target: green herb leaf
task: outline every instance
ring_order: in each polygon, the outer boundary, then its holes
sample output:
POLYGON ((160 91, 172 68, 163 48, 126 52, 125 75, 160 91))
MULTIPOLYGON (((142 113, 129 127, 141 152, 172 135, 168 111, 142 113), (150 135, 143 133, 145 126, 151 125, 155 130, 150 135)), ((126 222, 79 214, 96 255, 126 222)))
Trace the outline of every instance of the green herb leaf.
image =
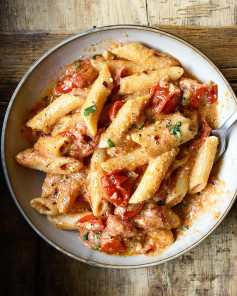
POLYGON ((51 163, 50 163, 46 165, 46 168, 48 168, 51 163))
POLYGON ((96 233, 94 237, 96 245, 99 247, 100 247, 99 243, 98 238, 100 234, 97 233, 97 235, 96 233))
POLYGON ((88 240, 89 231, 88 233, 87 231, 87 233, 83 235, 83 240, 85 240, 83 241, 88 240))
POLYGON ((92 59, 97 60, 95 59, 99 56, 103 56, 100 54, 94 54, 96 55, 92 56, 92 59))
POLYGON ((184 97, 182 97, 181 100, 182 103, 184 104, 186 100, 186 98, 184 97))
POLYGON ((81 66, 81 62, 80 61, 76 61, 74 62, 75 68, 76 69, 77 69, 81 66))
POLYGON ((94 113, 96 111, 97 107, 94 105, 93 105, 89 107, 84 110, 84 115, 87 116, 91 113, 94 113))
POLYGON ((171 129, 171 134, 173 135, 177 135, 179 138, 181 136, 181 132, 180 131, 179 126, 181 126, 181 122, 177 122, 175 126, 171 129))
POLYGON ((187 225, 184 225, 180 228, 184 231, 189 229, 189 226, 187 225))
POLYGON ((142 130, 144 128, 145 124, 144 122, 139 128, 139 130, 142 130))
POLYGON ((170 124, 172 123, 167 123, 169 124, 166 124, 166 128, 167 128, 172 125, 170 124))
POLYGON ((115 146, 111 139, 108 139, 107 142, 109 147, 115 147, 115 146))
POLYGON ((154 117, 152 120, 152 123, 156 122, 156 119, 154 117))
POLYGON ((133 178, 134 176, 133 172, 128 172, 127 176, 128 174, 128 177, 133 178))

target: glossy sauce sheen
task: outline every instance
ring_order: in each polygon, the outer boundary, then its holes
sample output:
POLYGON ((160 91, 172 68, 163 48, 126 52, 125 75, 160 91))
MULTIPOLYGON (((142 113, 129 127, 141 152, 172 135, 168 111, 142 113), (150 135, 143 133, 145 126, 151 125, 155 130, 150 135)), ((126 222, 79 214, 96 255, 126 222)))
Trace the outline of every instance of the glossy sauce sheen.
MULTIPOLYGON (((127 255, 144 254, 151 256, 155 256, 161 253, 175 241, 176 237, 191 226, 194 219, 203 208, 209 196, 216 193, 220 182, 212 172, 207 186, 201 193, 187 194, 181 202, 171 208, 165 205, 165 201, 174 186, 175 169, 167 179, 163 180, 158 190, 152 198, 138 204, 128 204, 129 199, 138 186, 149 164, 138 166, 133 172, 123 169, 113 171, 113 178, 108 173, 102 182, 105 191, 104 198, 108 200, 108 210, 102 217, 87 216, 78 220, 76 226, 79 231, 79 238, 92 249, 111 254, 127 255), (113 192, 106 192, 106 185, 109 181, 109 191, 113 187, 113 192), (137 173, 135 180, 128 174, 137 173), (111 196, 115 191, 117 198, 113 200, 111 196)), ((63 156, 70 156, 83 162, 84 166, 79 173, 70 175, 48 174, 43 186, 42 197, 51 199, 56 204, 63 189, 65 196, 72 194, 74 184, 76 189, 74 205, 69 209, 69 213, 81 212, 90 210, 91 200, 89 189, 91 156, 99 141, 99 137, 116 117, 120 109, 131 95, 118 95, 119 84, 116 80, 117 73, 111 72, 114 83, 114 90, 105 104, 98 123, 98 139, 91 137, 82 122, 78 122, 80 132, 79 136, 71 131, 64 131, 64 136, 71 138, 71 149, 69 148, 63 156), (80 148, 86 146, 90 142, 90 149, 80 148), (80 142, 85 146, 80 146, 77 141, 80 135, 80 142)), ((93 59, 98 60, 102 57, 95 57, 84 61, 75 61, 64 70, 59 79, 45 98, 41 99, 34 108, 27 110, 21 128, 22 136, 32 144, 36 142, 38 138, 49 136, 56 130, 61 128, 62 123, 58 122, 52 129, 45 132, 30 129, 26 126, 26 122, 62 94, 66 93, 86 98, 99 73, 92 65, 93 59)), ((195 111, 198 115, 199 125, 200 130, 196 139, 182 144, 176 159, 181 159, 188 153, 190 163, 194 163, 197 149, 192 149, 192 144, 202 136, 202 128, 200 118, 204 117, 209 126, 213 129, 217 127, 217 113, 216 108, 217 102, 210 102, 202 97, 196 108, 192 108, 188 105, 182 104, 183 97, 184 90, 180 87, 180 80, 173 83, 179 90, 178 104, 169 113, 180 112, 185 115, 195 111)), ((164 113, 156 114, 155 110, 162 97, 162 89, 166 88, 169 81, 164 80, 147 106, 136 123, 124 132, 125 137, 122 143, 115 147, 111 146, 107 152, 107 158, 124 155, 139 147, 136 143, 131 144, 131 134, 140 130, 154 123, 164 113), (157 97, 154 103, 155 94, 157 97)), ((195 79, 192 74, 185 72, 182 79, 195 79)), ((68 115, 72 116, 81 110, 74 110, 68 115)), ((153 90, 147 89, 142 94, 149 94, 153 90)), ((134 98, 142 93, 133 93, 134 98)), ((126 77, 126 71, 122 74, 126 77)), ((213 85, 209 84, 210 90, 213 85)))

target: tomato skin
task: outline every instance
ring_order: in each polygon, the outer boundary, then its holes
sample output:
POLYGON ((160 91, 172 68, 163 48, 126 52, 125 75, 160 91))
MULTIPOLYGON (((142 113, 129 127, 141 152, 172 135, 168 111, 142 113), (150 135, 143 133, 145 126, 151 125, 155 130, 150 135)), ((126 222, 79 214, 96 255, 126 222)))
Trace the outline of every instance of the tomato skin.
POLYGON ((76 222, 76 225, 77 227, 89 230, 96 230, 100 232, 104 230, 105 226, 102 220, 98 218, 97 218, 93 215, 88 215, 83 217, 76 222))
POLYGON ((123 100, 119 101, 116 101, 111 107, 108 112, 111 122, 112 121, 116 118, 118 112, 123 105, 124 105, 125 101, 123 100))
POLYGON ((144 203, 141 203, 141 204, 137 209, 133 211, 129 211, 124 214, 123 217, 124 220, 128 220, 134 218, 142 209, 144 205, 144 203))
POLYGON ((180 94, 170 94, 169 90, 166 88, 162 87, 158 84, 152 89, 151 94, 151 100, 152 106, 155 110, 156 114, 158 115, 161 113, 166 113, 166 114, 170 113, 177 107, 180 102, 181 98, 180 99, 180 94))
POLYGON ((101 245, 103 251, 110 254, 120 252, 124 252, 126 249, 124 245, 118 240, 114 239, 109 239, 111 240, 107 240, 103 243, 101 245))
POLYGON ((80 150, 84 152, 82 153, 86 153, 89 152, 94 149, 97 144, 99 140, 100 135, 98 134, 97 134, 92 138, 86 135, 85 134, 78 137, 74 134, 72 132, 64 131, 65 132, 60 132, 59 135, 63 135, 68 137, 74 140, 77 146, 77 147, 74 148, 73 151, 78 151, 80 150), (86 141, 86 138, 88 137, 88 141, 86 141))
POLYGON ((79 74, 75 73, 76 74, 66 76, 61 85, 61 81, 55 88, 55 90, 58 92, 66 94, 67 93, 71 91, 72 91, 73 88, 76 88, 85 86, 86 82, 79 74))
POLYGON ((203 130, 201 135, 199 139, 192 144, 191 147, 193 149, 200 147, 204 142, 205 140, 210 134, 212 130, 208 124, 204 117, 201 117, 201 125, 203 130))
POLYGON ((212 90, 210 91, 205 87, 200 87, 198 90, 197 88, 194 94, 189 105, 192 108, 197 108, 198 105, 200 101, 203 97, 205 94, 207 97, 207 101, 210 101, 208 102, 213 103, 217 101, 218 86, 217 84, 213 84, 212 86, 212 90))
POLYGON ((130 197, 131 191, 131 178, 127 176, 128 171, 120 169, 116 169, 118 170, 114 170, 101 178, 101 182, 103 187, 106 198, 115 205, 117 206, 121 206, 122 205, 127 206, 130 197))

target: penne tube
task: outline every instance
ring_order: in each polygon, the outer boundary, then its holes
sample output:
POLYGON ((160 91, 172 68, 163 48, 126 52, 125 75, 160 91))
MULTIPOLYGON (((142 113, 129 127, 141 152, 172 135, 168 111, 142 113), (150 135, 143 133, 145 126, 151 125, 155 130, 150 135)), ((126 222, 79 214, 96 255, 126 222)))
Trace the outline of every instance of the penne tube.
POLYGON ((81 115, 88 129, 89 133, 93 136, 95 136, 97 132, 97 126, 100 114, 108 96, 109 96, 113 87, 113 80, 109 71, 108 67, 105 63, 102 69, 99 74, 99 76, 96 80, 92 86, 92 87, 91 91, 86 100, 81 110, 81 115))
POLYGON ((192 194, 196 193, 201 191, 206 187, 208 180, 213 164, 217 150, 218 144, 218 138, 214 136, 210 136, 212 137, 207 137, 205 141, 199 149, 197 153, 197 154, 194 165, 192 169, 191 174, 189 185, 189 189, 188 192, 192 194))
POLYGON ((143 153, 140 148, 139 148, 127 153, 127 154, 111 158, 101 164, 102 168, 107 172, 108 172, 115 169, 127 169, 133 171, 139 166, 143 165, 149 162, 149 157, 143 153))
POLYGON ((49 129, 63 117, 72 111, 80 107, 84 104, 85 100, 85 99, 81 97, 64 94, 59 97, 53 101, 53 102, 27 122, 27 126, 33 128, 31 129, 36 129, 46 131, 49 129))
POLYGON ((57 198, 58 188, 58 186, 63 179, 64 177, 64 175, 60 174, 47 173, 42 188, 42 192, 41 197, 49 197, 55 199, 57 198))
POLYGON ((79 172, 65 177, 58 185, 57 189, 58 193, 57 200, 57 206, 60 213, 65 213, 71 211, 73 208, 77 197, 80 197, 80 200, 82 200, 82 197, 86 195, 87 191, 88 181, 88 175, 89 173, 87 168, 83 169, 79 172))
POLYGON ((53 200, 49 198, 39 197, 41 198, 35 198, 30 201, 30 204, 32 208, 33 208, 41 214, 50 216, 54 216, 59 214, 58 208, 57 207, 57 203, 53 200))
POLYGON ((141 44, 137 43, 131 43, 124 46, 121 46, 113 49, 112 52, 116 55, 123 58, 130 60, 150 70, 164 68, 172 66, 176 66, 180 64, 179 61, 172 56, 167 53, 161 52, 148 48, 145 46, 141 44))
POLYGON ((162 180, 164 179, 165 174, 173 160, 177 154, 178 153, 178 149, 173 149, 168 152, 162 154, 154 159, 150 160, 149 164, 136 190, 131 197, 129 201, 129 203, 138 203, 149 199, 154 196, 154 195, 157 191, 158 190, 162 180))
POLYGON ((126 135, 125 131, 127 131, 132 125, 136 123, 141 113, 148 102, 150 97, 150 95, 144 95, 146 96, 136 97, 138 98, 128 100, 122 107, 119 111, 116 117, 112 122, 105 132, 101 136, 99 144, 100 149, 101 148, 106 148, 110 145, 108 145, 108 141, 112 141, 112 143, 116 146, 117 146, 122 142, 123 142, 126 137, 126 135))
POLYGON ((78 229, 77 225, 76 227, 76 222, 83 217, 88 215, 92 215, 92 212, 88 211, 84 212, 72 213, 68 213, 55 216, 48 216, 48 219, 53 225, 62 230, 71 230, 78 229))
POLYGON ((109 67, 110 71, 114 73, 115 71, 121 69, 123 66, 124 68, 127 76, 131 75, 142 72, 147 69, 146 68, 135 63, 131 61, 121 60, 111 60, 107 62, 107 63, 109 67))
POLYGON ((174 159, 174 160, 166 173, 165 178, 166 180, 172 173, 173 172, 180 167, 186 164, 189 158, 189 154, 187 153, 183 158, 179 159, 174 159))
POLYGON ((16 160, 20 165, 33 169, 43 171, 47 173, 66 174, 70 174, 78 172, 83 166, 83 164, 79 161, 73 158, 67 157, 63 157, 47 156, 39 153, 37 150, 33 149, 28 149, 22 152, 21 152, 16 155, 16 160))
POLYGON ((35 142, 34 148, 42 154, 46 155, 57 156, 61 156, 67 152, 67 148, 70 143, 71 143, 71 139, 69 137, 63 136, 49 137, 45 136, 47 137, 40 137, 36 143, 35 142))
POLYGON ((89 187, 91 199, 93 214, 97 217, 104 218, 106 217, 106 213, 108 209, 108 200, 105 198, 103 189, 101 181, 101 179, 105 174, 104 170, 102 169, 101 165, 105 160, 106 155, 106 151, 103 149, 99 148, 95 150, 91 160, 91 165, 90 182, 89 187))
POLYGON ((138 144, 142 146, 144 152, 150 157, 154 157, 169 150, 174 147, 177 147, 193 138, 197 133, 197 129, 198 125, 194 126, 192 121, 178 113, 168 115, 162 116, 161 115, 160 120, 142 129, 142 130, 132 134, 132 140, 138 144), (177 127, 175 130, 175 126, 177 127))
POLYGON ((190 168, 185 166, 186 167, 180 167, 177 171, 175 176, 174 183, 173 187, 169 193, 167 199, 165 200, 165 204, 170 207, 172 207, 181 202, 187 193, 188 191, 189 186, 189 182, 190 168))
POLYGON ((167 77, 169 80, 174 81, 178 80, 183 74, 184 72, 183 68, 177 67, 171 67, 165 69, 154 71, 148 71, 145 73, 140 73, 125 77, 120 79, 120 87, 119 94, 128 94, 132 93, 146 90, 153 87, 154 86, 159 83, 159 82, 162 78, 167 77))

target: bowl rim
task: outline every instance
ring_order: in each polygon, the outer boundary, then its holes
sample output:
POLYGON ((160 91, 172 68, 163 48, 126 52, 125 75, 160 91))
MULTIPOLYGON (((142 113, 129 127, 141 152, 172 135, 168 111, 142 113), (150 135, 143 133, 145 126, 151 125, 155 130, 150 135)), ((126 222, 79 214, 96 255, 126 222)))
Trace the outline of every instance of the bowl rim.
POLYGON ((162 259, 149 263, 134 265, 117 265, 98 262, 78 256, 60 246, 54 242, 47 236, 43 234, 26 213, 21 206, 16 194, 15 193, 9 177, 5 157, 5 133, 10 113, 16 97, 23 84, 30 75, 42 61, 59 48, 68 43, 76 39, 84 36, 109 30, 128 29, 132 29, 157 33, 171 38, 187 46, 196 52, 202 57, 216 70, 223 80, 231 94, 236 104, 237 104, 237 100, 234 92, 229 83, 219 69, 209 58, 193 45, 174 34, 166 32, 157 28, 146 26, 125 24, 123 25, 115 25, 92 28, 73 35, 63 40, 48 50, 38 59, 34 63, 25 74, 17 86, 9 102, 5 115, 3 123, 1 139, 1 154, 3 170, 7 185, 13 200, 21 214, 27 222, 40 237, 59 251, 70 257, 79 261, 93 266, 118 269, 130 269, 148 267, 164 263, 174 259, 186 253, 198 245, 216 229, 223 220, 231 208, 237 196, 237 189, 234 194, 226 210, 211 229, 198 240, 183 250, 165 259, 162 259))

